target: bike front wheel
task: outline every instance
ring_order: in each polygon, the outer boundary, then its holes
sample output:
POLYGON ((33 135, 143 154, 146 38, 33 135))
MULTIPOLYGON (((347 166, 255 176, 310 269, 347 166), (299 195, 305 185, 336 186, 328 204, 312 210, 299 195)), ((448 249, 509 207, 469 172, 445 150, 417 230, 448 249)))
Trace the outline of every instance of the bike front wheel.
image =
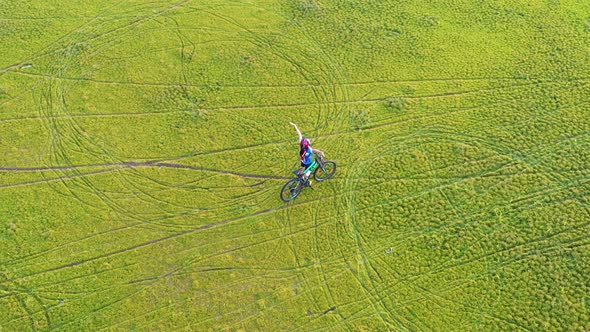
POLYGON ((314 172, 314 177, 316 181, 320 182, 328 179, 332 177, 336 171, 336 163, 332 161, 325 161, 318 166, 314 172))
POLYGON ((296 198, 300 193, 302 189, 299 179, 295 178, 290 180, 283 186, 280 196, 284 202, 288 202, 296 198))

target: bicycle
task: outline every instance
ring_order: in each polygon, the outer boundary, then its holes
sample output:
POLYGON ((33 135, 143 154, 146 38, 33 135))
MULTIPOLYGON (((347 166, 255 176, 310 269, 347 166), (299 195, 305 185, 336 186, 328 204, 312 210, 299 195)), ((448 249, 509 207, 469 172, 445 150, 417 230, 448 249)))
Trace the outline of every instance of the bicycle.
POLYGON ((304 170, 303 174, 307 176, 305 179, 302 175, 298 175, 298 170, 294 171, 296 177, 288 181, 283 187, 280 194, 281 199, 285 202, 288 202, 296 198, 305 187, 309 187, 313 190, 309 183, 309 179, 312 173, 315 180, 319 182, 325 181, 333 176, 336 170, 336 163, 330 160, 326 161, 323 157, 319 157, 316 155, 313 163, 304 170))

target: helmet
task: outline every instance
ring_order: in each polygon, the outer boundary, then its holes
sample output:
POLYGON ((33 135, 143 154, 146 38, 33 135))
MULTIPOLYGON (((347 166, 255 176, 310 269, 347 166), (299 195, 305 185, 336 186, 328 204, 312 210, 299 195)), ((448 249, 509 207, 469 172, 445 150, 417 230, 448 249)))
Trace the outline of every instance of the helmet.
POLYGON ((303 138, 300 143, 301 147, 304 148, 308 148, 310 144, 310 140, 306 138, 303 138))

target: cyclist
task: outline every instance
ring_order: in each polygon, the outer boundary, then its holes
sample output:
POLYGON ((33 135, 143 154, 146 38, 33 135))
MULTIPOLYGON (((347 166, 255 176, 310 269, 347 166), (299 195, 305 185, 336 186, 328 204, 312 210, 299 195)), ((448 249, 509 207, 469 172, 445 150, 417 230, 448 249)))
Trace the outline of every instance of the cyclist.
POLYGON ((316 149, 311 148, 311 142, 307 137, 303 137, 299 129, 296 124, 290 122, 297 132, 299 140, 300 148, 300 152, 301 168, 297 171, 297 175, 303 179, 306 185, 310 186, 312 182, 308 179, 310 175, 303 172, 313 163, 313 153, 319 154, 323 158, 325 155, 323 151, 316 149))

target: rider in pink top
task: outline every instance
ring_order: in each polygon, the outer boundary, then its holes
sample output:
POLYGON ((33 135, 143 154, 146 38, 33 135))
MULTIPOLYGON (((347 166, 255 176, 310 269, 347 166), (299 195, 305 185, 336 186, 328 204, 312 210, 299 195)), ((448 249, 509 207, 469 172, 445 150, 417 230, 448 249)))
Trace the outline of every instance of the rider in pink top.
POLYGON ((311 148, 311 141, 307 138, 303 137, 299 129, 296 124, 290 122, 291 125, 294 126, 299 138, 300 150, 301 168, 298 170, 297 175, 300 176, 304 175, 304 181, 309 175, 303 173, 313 162, 313 153, 316 153, 323 157, 325 156, 324 152, 320 150, 311 148))

